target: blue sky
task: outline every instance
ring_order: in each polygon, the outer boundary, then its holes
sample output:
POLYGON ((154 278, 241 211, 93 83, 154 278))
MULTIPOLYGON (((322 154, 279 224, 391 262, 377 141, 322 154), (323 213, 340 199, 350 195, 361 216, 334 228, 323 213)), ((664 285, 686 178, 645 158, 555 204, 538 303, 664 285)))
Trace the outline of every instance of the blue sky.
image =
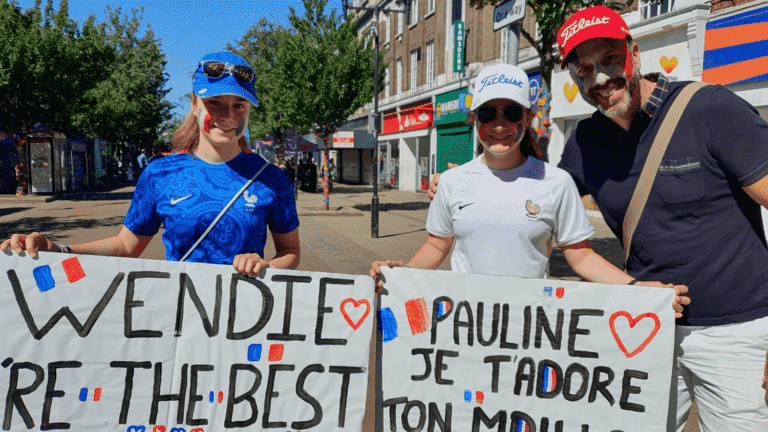
MULTIPOLYGON (((104 22, 107 3, 113 8, 122 7, 122 11, 130 16, 131 8, 144 6, 144 22, 150 24, 157 38, 161 39, 161 48, 166 53, 167 66, 166 71, 169 75, 168 87, 172 89, 166 98, 172 103, 179 105, 183 95, 191 91, 191 80, 188 73, 195 69, 201 57, 205 54, 224 50, 227 44, 241 38, 250 26, 262 17, 288 25, 289 6, 293 6, 299 15, 303 15, 304 11, 301 0, 156 0, 134 1, 91 1, 69 0, 69 16, 81 25, 89 15, 95 15, 97 22, 104 22)), ((335 8, 340 15, 341 0, 329 0, 325 11, 328 15, 335 8)), ((34 7, 35 0, 16 0, 24 10, 34 7)), ((186 115, 190 105, 187 103, 173 111, 181 115, 186 115)), ((60 0, 54 0, 54 8, 58 10, 60 0)), ((143 34, 146 27, 142 27, 140 34, 143 34)), ((47 1, 42 0, 43 7, 47 1)))

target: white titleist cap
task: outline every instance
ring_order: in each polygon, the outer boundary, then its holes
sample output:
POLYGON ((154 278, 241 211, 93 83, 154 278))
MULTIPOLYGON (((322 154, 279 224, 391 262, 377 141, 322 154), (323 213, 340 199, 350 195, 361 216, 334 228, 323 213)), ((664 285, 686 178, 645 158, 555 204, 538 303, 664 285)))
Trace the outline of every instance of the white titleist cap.
POLYGON ((527 74, 519 67, 508 64, 499 64, 483 68, 476 79, 472 96, 471 109, 473 111, 488 101, 495 99, 507 99, 515 102, 526 108, 530 108, 529 81, 527 74))

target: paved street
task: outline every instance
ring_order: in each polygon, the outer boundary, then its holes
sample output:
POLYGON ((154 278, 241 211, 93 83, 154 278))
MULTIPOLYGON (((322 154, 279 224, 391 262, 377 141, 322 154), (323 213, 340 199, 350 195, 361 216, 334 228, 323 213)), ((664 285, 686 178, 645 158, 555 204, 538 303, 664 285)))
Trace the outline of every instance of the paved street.
MULTIPOLYGON (((297 204, 300 219, 301 259, 299 270, 361 274, 368 274, 371 261, 389 258, 407 261, 424 241, 427 235, 424 227, 429 201, 426 194, 385 189, 379 191, 380 205, 379 239, 371 238, 371 200, 373 188, 369 186, 336 185, 330 199, 330 211, 321 210, 323 194, 299 192, 297 204)), ((83 193, 46 203, 44 197, 26 197, 0 196, 0 238, 5 239, 12 233, 40 231, 57 243, 75 244, 115 235, 120 229, 132 195, 133 186, 127 186, 109 191, 83 193)), ((623 253, 619 244, 601 218, 591 217, 597 233, 591 241, 595 250, 617 265, 621 265, 623 253)), ((559 250, 555 249, 550 264, 551 277, 572 279, 578 277, 568 266, 559 250)), ((141 258, 154 259, 165 259, 165 252, 160 235, 156 235, 141 258)), ((270 257, 274 255, 274 248, 269 239, 264 253, 270 257)), ((372 419, 367 417, 364 430, 373 431, 372 419)), ((689 424, 683 432, 698 432, 698 426, 689 424)), ((448 270, 451 264, 446 260, 439 268, 448 270)))

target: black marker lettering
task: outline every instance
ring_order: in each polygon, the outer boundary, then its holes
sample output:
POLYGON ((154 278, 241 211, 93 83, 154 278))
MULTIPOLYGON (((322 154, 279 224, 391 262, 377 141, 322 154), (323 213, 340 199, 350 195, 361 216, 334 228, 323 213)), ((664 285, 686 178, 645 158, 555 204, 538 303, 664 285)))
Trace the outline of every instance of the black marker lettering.
POLYGON ((447 369, 447 365, 443 361, 443 357, 452 357, 454 358, 459 356, 459 351, 442 350, 438 349, 436 354, 435 375, 435 383, 442 385, 452 385, 454 381, 452 380, 444 379, 442 376, 442 371, 447 369))
POLYGON ((543 307, 539 306, 537 309, 536 330, 535 339, 535 348, 541 348, 542 338, 542 329, 546 334, 548 339, 553 350, 560 350, 562 339, 562 331, 564 319, 564 313, 563 309, 558 309, 557 314, 556 328, 554 334, 551 328, 550 324, 543 307))
POLYGON ((638 412, 645 412, 645 407, 642 405, 628 402, 629 396, 632 394, 640 394, 641 390, 640 387, 634 386, 631 385, 631 379, 635 378, 644 380, 648 380, 648 373, 634 370, 625 370, 622 382, 622 390, 619 405, 623 410, 638 412))
POLYGON ((516 395, 520 395, 521 387, 523 381, 528 381, 528 386, 526 392, 527 397, 533 395, 533 388, 535 380, 535 361, 530 357, 525 357, 520 360, 516 374, 514 393, 516 395))
POLYGON ((227 339, 234 340, 242 340, 247 339, 259 333, 268 322, 271 317, 274 304, 274 297, 271 291, 267 285, 260 281, 238 273, 233 273, 231 278, 229 316, 227 334, 227 339), (235 332, 234 328, 236 316, 237 290, 239 282, 246 282, 256 287, 262 295, 262 309, 259 319, 255 325, 249 329, 241 332, 235 332))
POLYGON ((327 287, 328 284, 343 285, 354 285, 354 280, 348 279, 324 278, 320 278, 319 289, 317 313, 317 318, 315 334, 315 345, 347 345, 347 339, 326 339, 322 338, 322 333, 324 318, 324 314, 331 313, 334 309, 330 307, 325 307, 325 299, 327 287))
POLYGON ((331 373, 338 373, 343 375, 340 394, 340 405, 338 419, 338 427, 344 428, 348 394, 348 390, 350 379, 350 375, 353 374, 364 373, 365 369, 360 367, 330 366, 328 371, 331 373))
POLYGON ((406 431, 412 431, 414 430, 421 431, 423 427, 426 422, 426 407, 424 403, 420 401, 416 400, 409 400, 406 404, 404 408, 403 412, 401 416, 402 425, 406 431), (417 426, 413 427, 408 419, 411 409, 415 407, 418 408, 419 413, 417 426))
POLYGON ((40 340, 49 332, 62 317, 66 317, 77 333, 81 337, 87 337, 96 322, 114 295, 119 285, 123 279, 126 273, 118 273, 103 296, 91 312, 85 323, 81 325, 79 321, 74 315, 68 307, 63 307, 56 312, 41 329, 38 329, 25 298, 24 294, 17 276, 14 270, 8 270, 7 273, 18 305, 25 322, 30 332, 35 339, 40 340))
POLYGON ((292 371, 295 369, 295 365, 286 365, 274 364, 269 366, 269 372, 267 386, 265 395, 264 412, 262 416, 262 429, 273 428, 284 428, 287 426, 287 422, 270 422, 269 419, 271 409, 272 399, 279 397, 279 392, 274 391, 275 378, 278 371, 292 371))
POLYGON ((507 338, 509 321, 509 304, 504 304, 502 308, 502 318, 501 331, 500 348, 507 349, 518 349, 518 343, 513 343, 507 342, 507 338))
POLYGON ((563 384, 563 396, 568 401, 578 401, 586 395, 589 383, 589 373, 586 367, 577 363, 573 363, 566 369, 563 384), (579 374, 581 377, 581 383, 579 388, 575 393, 571 393, 571 389, 573 377, 574 374, 579 374))
POLYGON ((503 410, 498 411, 492 418, 489 418, 482 409, 481 407, 474 407, 473 413, 472 432, 480 432, 480 422, 487 428, 495 427, 498 423, 498 432, 506 431, 506 423, 507 413, 503 410))
POLYGON ((607 387, 610 385, 614 378, 615 374, 611 369, 605 366, 596 366, 593 371, 593 378, 588 401, 589 403, 593 403, 596 399, 596 395, 598 391, 602 394, 604 398, 608 401, 611 407, 615 402, 613 397, 607 387), (607 379, 603 381, 600 378, 602 374, 607 375, 607 379))
POLYGON ((199 426, 208 424, 208 419, 195 419, 193 416, 196 402, 204 400, 202 396, 197 394, 198 374, 200 372, 214 371, 214 366, 206 364, 202 365, 197 364, 190 367, 190 382, 189 399, 186 417, 186 425, 191 426, 199 426))
POLYGON ((135 292, 135 283, 136 279, 152 278, 155 279, 170 279, 170 273, 164 272, 142 271, 128 273, 127 286, 124 309, 124 333, 126 338, 161 338, 163 333, 161 331, 145 330, 133 330, 132 321, 132 308, 144 307, 144 302, 140 300, 133 300, 135 292))
POLYGON ((421 375, 412 375, 411 377, 412 381, 423 381, 427 379, 431 374, 432 369, 430 356, 435 350, 431 348, 417 348, 412 350, 412 355, 416 355, 419 354, 423 355, 425 364, 425 372, 421 375))
POLYGON ((23 401, 22 396, 32 393, 40 386, 44 379, 44 369, 39 365, 29 362, 21 362, 12 364, 10 374, 10 381, 6 401, 3 425, 3 430, 10 430, 11 426, 14 405, 28 429, 32 429, 35 425, 33 420, 23 401), (34 372, 35 378, 32 384, 25 388, 18 388, 19 369, 26 369, 34 372))
POLYGON ((209 337, 213 337, 218 335, 222 298, 222 275, 217 275, 216 280, 216 285, 213 324, 210 322, 207 312, 199 296, 198 295, 190 277, 185 273, 180 273, 180 281, 175 332, 176 337, 181 336, 184 311, 184 307, 185 291, 189 296, 197 310, 202 322, 204 329, 209 337))
POLYGON ((428 432, 434 432, 436 423, 440 428, 441 432, 450 432, 452 423, 452 403, 446 403, 445 408, 445 414, 443 417, 440 413, 436 403, 430 401, 429 406, 429 417, 428 432))
POLYGON ((80 368, 83 364, 78 361, 60 361, 48 363, 48 382, 44 401, 40 431, 55 430, 63 430, 70 429, 70 423, 63 422, 53 423, 50 422, 50 414, 53 402, 53 398, 60 398, 64 396, 65 392, 61 390, 56 390, 55 387, 57 376, 57 369, 66 368, 80 368))
POLYGON ((477 311, 477 334, 478 342, 483 346, 488 346, 492 345, 498 336, 499 315, 500 309, 500 304, 495 303, 493 307, 493 314, 491 326, 491 337, 486 341, 483 336, 483 326, 484 302, 478 302, 477 311))
POLYGON ((226 416, 225 419, 225 428, 229 429, 234 428, 242 428, 252 425, 257 421, 258 415, 258 410, 256 402, 253 396, 258 389, 262 380, 262 374, 255 366, 248 364, 233 364, 230 369, 226 416), (254 382, 250 389, 245 393, 239 396, 235 396, 238 372, 241 371, 248 371, 254 375, 254 382), (245 420, 233 421, 234 406, 246 400, 251 408, 251 417, 245 420))
POLYGON ((382 409, 389 407, 390 409, 389 411, 390 429, 391 432, 397 432, 396 409, 397 404, 403 404, 408 402, 408 399, 405 397, 399 397, 397 398, 391 398, 383 401, 382 405, 382 409))
MULTIPOLYGON (((290 334, 291 314, 292 309, 293 291, 294 283, 312 283, 312 278, 308 276, 276 275, 272 277, 272 281, 277 282, 286 282, 285 297, 285 308, 284 312, 282 333, 271 333, 267 335, 267 340, 290 341, 304 341, 307 337, 302 334, 290 334)), ((306 429, 306 427, 296 428, 294 429, 306 429)))
POLYGON ((307 392, 305 388, 305 382, 310 373, 321 373, 325 371, 325 367, 320 364, 313 364, 305 367, 299 375, 296 385, 296 392, 297 396, 309 404, 313 408, 314 414, 312 419, 305 421, 296 421, 291 423, 291 428, 296 430, 309 429, 319 425, 323 417, 323 413, 322 406, 317 399, 316 399, 307 392))
POLYGON ((437 330, 437 324, 445 320, 453 313, 454 309, 454 303, 452 299, 446 296, 442 296, 434 299, 433 302, 432 314, 431 333, 431 343, 432 345, 436 344, 437 330), (447 312, 443 311, 442 315, 438 315, 439 304, 444 301, 448 303, 449 307, 447 312))
POLYGON ((488 356, 484 358, 484 363, 492 363, 492 393, 498 393, 498 386, 500 363, 503 362, 511 362, 511 356, 506 356, 501 355, 497 356, 488 356))
POLYGON ((142 362, 110 361, 110 367, 115 368, 126 368, 125 382, 120 414, 119 415, 119 424, 126 424, 132 394, 134 372, 135 368, 149 369, 152 367, 149 361, 142 362))
POLYGON ((176 422, 181 425, 184 421, 184 410, 186 393, 188 364, 183 364, 181 370, 181 375, 179 393, 160 395, 162 378, 162 362, 156 362, 154 366, 154 382, 151 407, 149 420, 149 424, 154 425, 157 419, 159 403, 164 402, 177 401, 177 413, 176 422))
POLYGON ((588 335, 592 332, 587 329, 582 329, 578 328, 579 320, 581 316, 595 316, 600 317, 604 315, 604 311, 595 309, 575 309, 571 311, 569 327, 568 352, 571 357, 588 358, 599 358, 598 353, 597 352, 583 351, 577 351, 575 348, 576 335, 588 335))
POLYGON ((473 346, 474 338, 474 320, 472 311, 467 301, 460 301, 457 306, 454 315, 454 342, 456 345, 460 345, 459 338, 459 327, 467 327, 467 342, 468 346, 473 346), (461 313, 462 309, 465 309, 467 314, 467 321, 461 321, 461 313))

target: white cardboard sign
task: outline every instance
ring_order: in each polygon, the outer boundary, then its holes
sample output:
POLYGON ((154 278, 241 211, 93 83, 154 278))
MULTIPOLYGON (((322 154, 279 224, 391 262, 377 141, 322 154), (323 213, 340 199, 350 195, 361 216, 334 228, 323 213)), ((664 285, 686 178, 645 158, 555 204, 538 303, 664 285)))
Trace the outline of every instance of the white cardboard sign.
POLYGON ((138 432, 198 432, 236 430, 361 430, 365 405, 370 340, 373 318, 373 284, 370 277, 270 269, 254 279, 235 273, 231 266, 46 253, 40 253, 38 259, 0 254, 0 330, 0 388, 5 400, 2 430, 18 431, 63 429, 138 432))
POLYGON ((383 269, 386 281, 379 314, 382 345, 383 414, 384 430, 401 431, 421 430, 440 431, 533 431, 632 432, 665 431, 671 379, 674 333, 674 315, 671 303, 675 295, 672 289, 596 284, 555 280, 542 280, 396 268, 383 269))

